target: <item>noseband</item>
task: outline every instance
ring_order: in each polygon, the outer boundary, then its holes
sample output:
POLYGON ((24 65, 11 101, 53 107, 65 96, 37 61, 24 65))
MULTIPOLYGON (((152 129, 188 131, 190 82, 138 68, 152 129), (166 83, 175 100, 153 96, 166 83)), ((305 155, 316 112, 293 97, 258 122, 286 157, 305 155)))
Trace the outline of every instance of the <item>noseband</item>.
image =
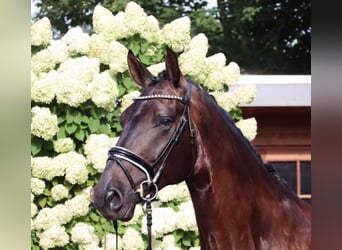
MULTIPOLYGON (((176 128, 171 138, 155 160, 150 164, 138 155, 131 151, 123 147, 117 146, 110 148, 108 155, 108 160, 112 160, 116 162, 118 166, 122 169, 128 180, 134 192, 138 193, 142 199, 146 202, 147 217, 148 235, 148 249, 151 249, 151 233, 152 217, 151 202, 156 196, 158 192, 157 183, 165 168, 168 159, 172 151, 176 145, 182 133, 187 121, 189 125, 190 141, 192 149, 192 168, 194 164, 194 130, 191 122, 190 113, 191 91, 191 85, 188 80, 187 85, 186 94, 184 98, 176 95, 156 95, 140 96, 133 99, 135 101, 139 101, 155 99, 167 99, 179 101, 184 105, 184 110, 176 128), (137 189, 136 185, 130 173, 121 160, 127 161, 144 173, 146 176, 146 180, 142 181, 139 188, 137 189), (154 169, 163 158, 163 161, 160 166, 156 173, 154 169)), ((116 221, 114 223, 115 227, 117 227, 116 221)))

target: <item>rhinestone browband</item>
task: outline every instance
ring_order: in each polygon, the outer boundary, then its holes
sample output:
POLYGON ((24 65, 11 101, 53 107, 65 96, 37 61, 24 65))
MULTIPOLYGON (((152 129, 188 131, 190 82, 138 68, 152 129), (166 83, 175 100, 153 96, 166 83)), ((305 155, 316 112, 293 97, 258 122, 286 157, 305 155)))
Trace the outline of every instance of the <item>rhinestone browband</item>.
POLYGON ((147 95, 149 96, 144 96, 134 97, 133 100, 141 100, 158 99, 171 99, 178 100, 182 102, 186 102, 185 101, 182 97, 173 95, 147 95))

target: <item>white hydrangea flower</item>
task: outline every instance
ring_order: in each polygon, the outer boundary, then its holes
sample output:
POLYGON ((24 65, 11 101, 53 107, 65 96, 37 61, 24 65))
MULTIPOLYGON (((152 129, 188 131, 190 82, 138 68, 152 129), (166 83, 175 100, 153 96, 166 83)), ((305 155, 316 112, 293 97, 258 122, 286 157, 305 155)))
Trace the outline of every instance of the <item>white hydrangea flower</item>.
POLYGON ((143 250, 144 248, 144 243, 142 238, 141 233, 132 228, 127 228, 127 229, 125 232, 125 233, 122 238, 122 249, 128 249, 143 250))
POLYGON ((167 45, 171 48, 177 53, 183 51, 186 45, 188 45, 191 39, 190 34, 190 18, 186 16, 176 19, 163 27, 161 31, 161 38, 165 43, 167 45))
POLYGON ((65 138, 60 138, 53 142, 54 151, 58 153, 66 153, 75 149, 75 144, 73 140, 69 137, 65 138))
POLYGON ((108 60, 110 63, 110 70, 112 74, 115 74, 119 72, 122 73, 126 71, 128 69, 127 60, 128 49, 123 45, 120 43, 116 41, 112 41, 109 46, 108 49, 108 60))
POLYGON ((200 250, 200 246, 196 247, 190 247, 189 250, 200 250))
POLYGON ((122 225, 127 226, 137 224, 139 222, 140 218, 144 213, 143 208, 141 204, 137 204, 135 208, 134 214, 132 219, 126 222, 122 222, 122 225))
POLYGON ((64 176, 65 174, 66 167, 69 165, 68 159, 69 161, 68 156, 66 153, 62 153, 60 154, 59 154, 53 158, 48 168, 49 172, 48 176, 46 178, 47 180, 51 180, 53 177, 58 176, 64 176))
POLYGON ((48 45, 50 42, 52 38, 52 33, 50 20, 46 17, 43 17, 43 18, 32 24, 31 25, 31 44, 35 46, 46 45, 48 45))
POLYGON ((48 48, 47 48, 51 55, 53 60, 56 64, 59 64, 65 61, 69 58, 69 54, 68 47, 62 40, 52 40, 48 48))
POLYGON ((236 106, 237 104, 236 100, 233 97, 231 92, 219 92, 215 91, 217 92, 212 92, 210 93, 216 100, 218 104, 219 105, 228 112, 236 106))
POLYGON ((224 70, 216 69, 218 70, 209 72, 205 80, 202 82, 203 86, 207 87, 209 89, 214 91, 218 91, 223 89, 223 85, 225 80, 223 72, 222 71, 224 70))
POLYGON ((31 70, 31 88, 34 86, 35 82, 39 80, 39 79, 36 73, 31 70))
POLYGON ((108 58, 108 53, 109 43, 105 41, 103 35, 101 34, 92 34, 90 38, 89 47, 89 51, 88 55, 91 57, 98 58, 101 63, 106 64, 110 64, 110 62, 108 58))
POLYGON ((161 250, 162 249, 173 250, 181 250, 181 248, 180 248, 176 245, 176 241, 174 236, 171 234, 167 235, 165 235, 162 239, 162 241, 160 245, 161 250))
POLYGON ((59 225, 60 224, 56 215, 52 209, 47 207, 45 207, 40 210, 34 220, 34 228, 37 230, 45 230, 55 225, 59 225))
POLYGON ((140 94, 140 92, 138 91, 132 91, 122 97, 121 108, 121 112, 122 112, 127 108, 133 103, 133 98, 139 96, 140 94))
MULTIPOLYGON (((31 218, 32 218, 37 214, 38 210, 37 206, 32 202, 31 203, 31 218)), ((34 223, 33 224, 34 226, 34 223)))
POLYGON ((250 141, 254 140, 257 134, 257 123, 255 118, 251 118, 247 119, 241 120, 236 123, 236 125, 241 131, 246 138, 250 141))
POLYGON ((51 197, 54 199, 52 200, 58 201, 68 197, 69 191, 68 193, 68 189, 64 186, 65 185, 59 184, 57 185, 53 187, 52 186, 51 193, 51 197))
POLYGON ((32 134, 45 140, 49 140, 53 138, 53 137, 58 131, 58 125, 57 116, 51 113, 49 108, 36 106, 31 109, 32 116, 31 125, 31 132, 32 134))
POLYGON ((256 86, 254 85, 244 85, 244 86, 237 88, 233 91, 232 92, 232 96, 233 94, 235 98, 237 103, 240 104, 246 104, 251 103, 256 95, 256 86))
POLYGON ((87 139, 85 144, 84 147, 84 151, 86 155, 89 162, 92 163, 94 168, 99 172, 103 172, 104 169, 106 164, 107 156, 109 148, 113 145, 110 137, 104 134, 91 134, 87 139))
POLYGON ((99 240, 95 233, 94 234, 94 229, 91 225, 81 222, 79 222, 72 228, 71 233, 71 240, 81 245, 94 244, 95 244, 96 247, 99 243, 99 240))
POLYGON ((158 73, 163 72, 161 71, 165 70, 165 63, 163 62, 161 63, 155 64, 148 67, 147 69, 154 75, 158 75, 158 73))
POLYGON ((68 244, 69 242, 69 237, 65 230, 64 226, 54 225, 40 234, 39 235, 39 244, 43 249, 47 249, 57 247, 62 247, 68 244))
POLYGON ((130 1, 126 6, 125 11, 125 26, 134 34, 139 33, 145 28, 147 21, 147 15, 144 10, 144 9, 134 2, 130 1))
POLYGON ((184 53, 179 56, 179 65, 184 75, 190 76, 193 80, 201 83, 205 82, 206 78, 209 73, 209 69, 206 63, 206 55, 208 51, 208 41, 207 37, 203 34, 199 34, 192 38, 189 44, 186 48, 184 53))
POLYGON ((158 192, 158 196, 159 200, 163 202, 167 202, 172 200, 183 201, 190 199, 190 195, 187 187, 185 183, 186 182, 181 182, 181 183, 173 185, 169 185, 165 187, 158 192))
POLYGON ((91 97, 92 101, 96 104, 97 107, 100 107, 105 109, 109 111, 113 111, 114 107, 113 105, 118 96, 119 92, 117 84, 115 80, 110 76, 109 71, 105 71, 95 76, 93 80, 90 85, 90 89, 91 97))
POLYGON ((225 68, 224 66, 223 72, 225 80, 224 82, 229 86, 233 86, 237 84, 240 78, 240 69, 238 65, 234 62, 230 62, 225 68))
POLYGON ((49 175, 49 166, 51 165, 52 161, 52 159, 46 156, 42 156, 44 157, 32 157, 31 160, 31 175, 34 177, 42 179, 49 179, 47 178, 49 175))
POLYGON ((38 195, 42 194, 45 188, 45 182, 42 180, 38 178, 33 177, 32 179, 31 177, 31 192, 36 195, 38 195))
POLYGON ((176 214, 176 227, 185 231, 193 231, 197 230, 196 218, 195 215, 193 205, 191 200, 185 202, 183 202, 179 205, 179 209, 180 209, 176 214))
POLYGON ((53 54, 50 50, 46 49, 45 49, 38 52, 34 55, 31 58, 31 67, 32 71, 38 75, 39 75, 40 72, 47 72, 50 70, 54 69, 54 68, 56 65, 56 63, 54 59, 53 54))
MULTIPOLYGON (((116 236, 115 234, 107 233, 109 234, 105 234, 104 238, 102 240, 102 245, 106 247, 104 248, 107 250, 116 250, 116 236)), ((118 244, 120 247, 122 240, 120 236, 118 236, 118 244)))
POLYGON ((205 58, 208 52, 209 47, 208 40, 208 39, 205 34, 201 33, 199 33, 193 37, 188 45, 186 46, 185 51, 185 52, 189 52, 191 51, 196 54, 200 57, 205 58))
POLYGON ((70 222, 73 217, 73 213, 72 212, 66 205, 62 204, 58 204, 52 208, 51 209, 52 212, 56 218, 59 225, 63 225, 69 222, 70 222))
MULTIPOLYGON (((168 207, 154 207, 153 210, 153 219, 152 236, 156 238, 162 237, 164 235, 174 231, 176 228, 176 213, 172 208, 168 207)), ((142 233, 147 234, 147 228, 146 223, 142 223, 142 233)), ((146 216, 144 216, 142 220, 142 221, 146 221, 146 216)))
POLYGON ((47 103, 47 104, 51 103, 55 96, 56 85, 58 84, 59 78, 57 71, 53 70, 52 70, 47 73, 43 73, 40 75, 40 79, 36 80, 31 88, 31 99, 36 102, 43 103, 47 103))
POLYGON ((90 97, 89 89, 88 84, 87 84, 83 81, 79 79, 65 77, 65 75, 61 74, 60 81, 58 85, 57 84, 56 94, 57 102, 66 104, 72 107, 77 107, 88 100, 90 97))
POLYGON ((206 64, 209 69, 209 71, 215 71, 224 67, 225 67, 226 63, 226 58, 224 54, 222 53, 218 53, 206 58, 205 59, 206 64))
POLYGON ((95 33, 97 34, 101 34, 106 42, 111 42, 111 41, 120 39, 126 37, 130 34, 130 30, 126 27, 125 22, 125 13, 121 12, 114 16, 113 15, 110 11, 100 5, 97 5, 94 10, 93 17, 93 28, 95 33))
POLYGON ((65 204, 68 209, 72 212, 73 216, 85 216, 89 211, 90 200, 89 195, 83 194, 77 195, 71 199, 66 201, 65 204))
POLYGON ((73 151, 64 154, 68 157, 68 160, 65 172, 65 180, 72 184, 80 184, 85 183, 88 179, 88 173, 89 173, 86 167, 86 159, 84 156, 73 151))
POLYGON ((243 86, 228 92, 213 92, 211 93, 215 98, 219 105, 228 112, 237 105, 245 103, 250 103, 254 98, 256 93, 256 89, 255 85, 246 85, 244 86, 243 86))
POLYGON ((67 104, 73 107, 78 107, 82 103, 86 101, 90 98, 89 85, 93 79, 95 75, 99 73, 99 60, 96 58, 90 58, 84 56, 76 58, 71 58, 61 64, 58 70, 60 74, 60 80, 57 86, 56 91, 57 102, 67 104))
POLYGON ((159 28, 159 23, 157 19, 153 16, 148 16, 144 26, 142 30, 140 30, 140 34, 142 38, 144 38, 150 43, 160 44, 161 42, 161 32, 159 28))
POLYGON ((63 36, 61 40, 66 44, 68 45, 68 49, 70 53, 76 53, 85 54, 89 52, 90 36, 82 31, 81 27, 77 26, 79 27, 74 27, 68 30, 68 32, 63 36))

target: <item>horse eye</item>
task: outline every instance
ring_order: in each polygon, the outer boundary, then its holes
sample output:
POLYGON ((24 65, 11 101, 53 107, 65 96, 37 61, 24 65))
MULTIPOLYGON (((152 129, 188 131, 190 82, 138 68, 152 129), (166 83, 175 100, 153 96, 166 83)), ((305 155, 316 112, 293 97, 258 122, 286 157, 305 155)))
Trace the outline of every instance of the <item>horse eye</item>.
POLYGON ((159 125, 166 126, 168 126, 172 124, 173 123, 173 119, 169 117, 162 117, 159 121, 159 125))

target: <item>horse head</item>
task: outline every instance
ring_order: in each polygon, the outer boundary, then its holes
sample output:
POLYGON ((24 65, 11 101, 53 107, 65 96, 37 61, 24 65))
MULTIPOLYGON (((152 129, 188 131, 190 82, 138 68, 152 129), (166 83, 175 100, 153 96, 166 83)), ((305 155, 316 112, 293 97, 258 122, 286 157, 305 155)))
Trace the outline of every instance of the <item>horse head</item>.
POLYGON ((135 205, 143 199, 152 199, 162 187, 183 181, 192 174, 194 156, 193 133, 190 117, 190 97, 191 85, 182 74, 179 68, 176 55, 168 48, 165 64, 167 69, 154 77, 145 66, 129 51, 127 59, 130 73, 135 82, 143 88, 141 95, 122 113, 120 119, 123 129, 116 146, 109 150, 109 156, 104 170, 97 185, 94 187, 93 198, 95 206, 106 219, 127 221, 131 219, 134 213, 135 205))

